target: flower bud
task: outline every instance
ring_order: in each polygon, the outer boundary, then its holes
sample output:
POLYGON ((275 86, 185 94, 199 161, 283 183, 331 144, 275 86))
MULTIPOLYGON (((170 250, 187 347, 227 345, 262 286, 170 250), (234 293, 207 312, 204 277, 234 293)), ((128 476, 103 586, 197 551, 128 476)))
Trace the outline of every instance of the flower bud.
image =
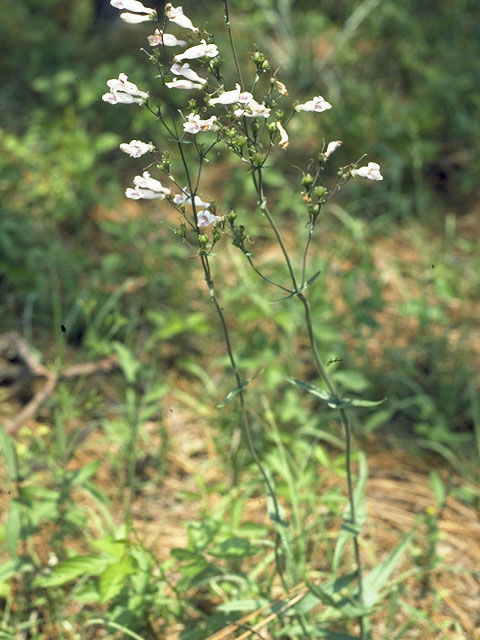
POLYGON ((258 66, 263 64, 265 60, 265 58, 264 54, 259 51, 255 51, 251 58, 254 63, 258 66))
POLYGON ((267 71, 271 69, 271 65, 268 59, 265 59, 263 63, 261 65, 261 70, 263 71, 267 71))
POLYGON ((266 157, 262 154, 257 152, 258 153, 254 153, 251 157, 252 164, 257 167, 261 167, 266 157))
POLYGON ((232 210, 227 214, 227 218, 229 221, 229 222, 233 223, 237 217, 237 214, 232 210))
POLYGON ((212 237, 214 242, 216 242, 220 239, 221 235, 219 230, 215 228, 214 229, 212 233, 212 237))
POLYGON ((204 234, 200 234, 198 237, 199 246, 200 244, 203 248, 208 242, 208 236, 207 236, 204 234))
POLYGON ((323 198, 327 192, 327 189, 323 186, 316 186, 314 190, 314 195, 318 198, 323 198))
POLYGON ((313 176, 309 173, 308 173, 304 175, 301 180, 301 184, 307 189, 311 186, 314 180, 313 176))

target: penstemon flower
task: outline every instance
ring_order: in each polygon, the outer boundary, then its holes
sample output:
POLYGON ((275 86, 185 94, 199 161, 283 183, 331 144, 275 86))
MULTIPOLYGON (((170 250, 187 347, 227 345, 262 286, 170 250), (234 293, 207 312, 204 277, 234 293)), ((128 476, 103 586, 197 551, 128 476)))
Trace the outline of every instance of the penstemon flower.
POLYGON ((193 82, 189 80, 176 77, 175 76, 171 82, 166 82, 165 85, 169 88, 173 88, 189 90, 194 89, 201 89, 205 86, 202 84, 193 82))
POLYGON ((330 156, 339 146, 341 146, 342 142, 341 140, 335 140, 337 141, 332 141, 328 143, 327 148, 323 155, 324 155, 325 158, 331 157, 330 156))
POLYGON ((156 11, 153 9, 145 7, 142 3, 137 0, 110 0, 110 4, 114 7, 121 10, 126 10, 127 13, 120 14, 121 19, 128 23, 134 24, 152 20, 157 16, 156 11))
POLYGON ((374 162, 369 162, 367 166, 360 167, 359 169, 354 169, 350 172, 353 177, 357 176, 366 178, 372 180, 380 181, 384 179, 380 172, 380 165, 374 162))
POLYGON ((183 46, 187 44, 185 40, 178 40, 174 35, 165 33, 157 28, 153 35, 148 36, 148 41, 150 46, 154 47, 162 44, 165 46, 183 46))
POLYGON ((199 227, 206 227, 211 225, 217 222, 221 221, 222 218, 218 216, 213 214, 207 209, 197 212, 197 223, 199 227))
POLYGON ((183 54, 179 54, 174 57, 174 62, 179 62, 184 59, 196 59, 204 57, 209 57, 213 58, 219 55, 218 47, 214 44, 207 44, 205 40, 201 40, 201 44, 192 47, 186 50, 183 54))
POLYGON ((267 118, 270 117, 271 108, 266 107, 264 103, 259 103, 253 99, 246 104, 244 108, 235 110, 234 115, 238 117, 242 116, 251 117, 263 117, 267 118))
POLYGON ((295 108, 296 111, 317 112, 322 112, 331 108, 333 106, 325 100, 322 96, 315 96, 310 100, 302 104, 296 105, 295 108))
POLYGON ((191 21, 188 17, 184 15, 183 10, 181 6, 174 8, 170 2, 165 7, 165 13, 168 19, 179 26, 193 31, 198 33, 198 28, 193 25, 191 21))
POLYGON ((185 131, 192 134, 196 134, 202 131, 210 131, 208 130, 216 131, 218 128, 216 121, 217 120, 216 116, 211 116, 210 118, 202 120, 199 114, 188 114, 187 121, 183 123, 183 127, 185 131))
POLYGON ((187 62, 182 65, 175 63, 169 70, 175 75, 183 76, 189 80, 200 83, 203 85, 207 83, 207 80, 198 75, 190 66, 187 62))
MULTIPOLYGON (((188 194, 186 186, 181 194, 176 194, 173 198, 173 202, 178 205, 187 204, 191 205, 192 199, 188 194)), ((203 201, 199 196, 195 196, 193 202, 194 200, 195 207, 200 208, 200 207, 209 208, 210 203, 203 201)))
POLYGON ((225 105, 238 103, 247 104, 254 99, 252 94, 246 91, 241 93, 241 88, 239 84, 236 84, 236 89, 221 93, 217 98, 209 98, 208 103, 211 107, 217 104, 221 104, 225 105))
POLYGON ((150 177, 150 172, 145 171, 142 176, 135 176, 133 181, 134 183, 134 188, 127 188, 125 193, 126 197, 134 200, 141 199, 164 199, 172 194, 169 188, 163 187, 159 181, 150 177))
POLYGON ((129 143, 123 143, 119 145, 121 150, 126 153, 130 155, 131 157, 138 158, 155 149, 155 146, 151 144, 145 143, 139 140, 133 140, 129 143))
POLYGON ((133 103, 142 104, 149 96, 148 92, 143 92, 133 83, 128 81, 128 76, 121 72, 118 79, 111 79, 107 81, 107 85, 110 89, 110 93, 105 93, 102 97, 103 100, 112 104, 122 103, 127 104, 133 103))

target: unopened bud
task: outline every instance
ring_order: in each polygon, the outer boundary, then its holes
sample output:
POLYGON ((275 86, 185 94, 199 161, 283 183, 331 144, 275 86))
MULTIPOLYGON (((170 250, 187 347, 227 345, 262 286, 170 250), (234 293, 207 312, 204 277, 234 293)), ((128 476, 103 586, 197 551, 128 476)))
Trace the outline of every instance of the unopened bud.
POLYGON ((267 71, 271 69, 271 65, 269 61, 269 60, 266 59, 261 65, 262 72, 263 71, 267 71))
POLYGON ((304 187, 308 189, 312 184, 314 180, 313 176, 309 173, 308 173, 304 175, 301 180, 301 183, 304 187))
POLYGON ((227 217, 230 222, 234 222, 237 217, 237 215, 232 209, 227 215, 227 217))
POLYGON ((314 193, 317 198, 321 198, 324 197, 327 192, 327 189, 323 186, 318 186, 314 188, 314 193))
POLYGON ((208 237, 204 234, 200 234, 198 237, 198 241, 201 246, 204 247, 208 242, 208 237))
POLYGON ((259 51, 256 51, 252 56, 252 61, 258 66, 262 65, 264 63, 265 59, 265 58, 264 54, 259 51))

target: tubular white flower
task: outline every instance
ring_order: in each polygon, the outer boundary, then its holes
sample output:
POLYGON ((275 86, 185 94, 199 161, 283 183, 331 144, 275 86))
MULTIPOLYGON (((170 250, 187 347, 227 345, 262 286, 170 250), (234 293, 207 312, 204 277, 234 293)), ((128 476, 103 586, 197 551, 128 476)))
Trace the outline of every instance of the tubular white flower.
MULTIPOLYGON (((178 205, 187 204, 191 205, 192 201, 191 196, 189 196, 186 187, 181 194, 176 194, 173 198, 173 202, 178 205)), ((195 196, 194 201, 195 207, 198 208, 202 207, 207 208, 210 206, 210 203, 203 201, 199 196, 195 196)))
POLYGON ((355 169, 351 171, 351 175, 355 177, 356 176, 363 177, 372 180, 380 181, 384 179, 380 172, 380 165, 374 162, 369 162, 367 166, 360 167, 359 169, 355 169))
POLYGON ((175 76, 171 82, 166 82, 165 85, 169 88, 173 88, 189 90, 194 89, 202 89, 205 85, 198 83, 196 83, 186 79, 179 78, 175 76))
POLYGON ((246 104, 244 108, 235 110, 234 113, 235 116, 258 117, 263 117, 267 118, 270 117, 271 108, 266 107, 264 103, 259 103, 252 99, 246 104))
POLYGON ((118 9, 129 11, 137 13, 146 13, 152 15, 156 15, 156 11, 153 9, 145 7, 140 1, 136 0, 110 0, 110 5, 118 9))
POLYGON ((127 23, 134 24, 151 20, 156 17, 156 11, 153 9, 145 7, 142 3, 137 0, 111 0, 110 4, 114 7, 121 10, 125 10, 126 12, 120 14, 120 18, 127 23))
POLYGON ((121 103, 126 104, 134 103, 141 104, 149 97, 149 94, 138 89, 138 87, 133 83, 128 81, 127 75, 121 72, 118 79, 111 79, 106 82, 110 92, 103 95, 101 99, 114 105, 115 104, 121 103))
POLYGON ((134 158, 138 158, 155 149, 154 145, 137 140, 131 140, 131 143, 122 143, 119 145, 121 150, 129 155, 134 158))
POLYGON ((199 227, 206 227, 212 225, 213 223, 221 221, 221 217, 213 214, 207 209, 197 212, 197 223, 199 227))
POLYGON ((159 181, 150 177, 150 172, 145 171, 142 176, 135 176, 133 181, 134 183, 134 188, 128 188, 125 193, 126 197, 134 200, 143 199, 164 199, 172 194, 169 188, 163 187, 159 181))
POLYGON ((337 141, 332 141, 328 143, 327 148, 323 155, 324 155, 325 158, 331 157, 330 156, 337 148, 341 146, 342 142, 341 140, 335 140, 337 141))
POLYGON ((175 75, 184 77, 191 81, 201 83, 202 85, 207 83, 207 79, 201 77, 192 69, 188 63, 181 65, 175 62, 169 70, 175 75))
POLYGON ((187 121, 183 123, 183 127, 185 131, 192 134, 196 134, 202 131, 207 131, 211 130, 216 131, 218 128, 216 121, 217 120, 216 116, 211 116, 210 118, 202 120, 199 114, 188 114, 187 121))
POLYGON ((322 96, 315 96, 310 100, 305 103, 294 106, 296 111, 317 112, 322 112, 332 108, 332 105, 325 100, 322 96))
POLYGON ((217 98, 210 98, 208 101, 209 105, 213 106, 217 104, 221 104, 225 105, 238 103, 245 104, 249 104, 253 99, 252 94, 246 91, 241 93, 241 88, 239 84, 236 84, 236 89, 221 93, 217 98))
POLYGON ((150 46, 154 47, 162 44, 165 46, 183 46, 187 44, 185 40, 178 40, 174 35, 165 33, 157 28, 152 36, 148 36, 148 41, 150 46))
POLYGON ((201 44, 192 47, 186 50, 184 53, 176 55, 174 58, 174 62, 179 62, 184 59, 195 59, 203 57, 215 57, 219 55, 218 49, 215 44, 207 44, 205 40, 201 40, 201 44))
POLYGON ((177 7, 173 7, 171 3, 168 3, 165 7, 165 13, 168 19, 179 26, 193 31, 198 33, 198 28, 193 25, 191 21, 188 17, 184 15, 182 6, 177 7))
POLYGON ((280 121, 276 121, 275 124, 279 132, 281 137, 279 142, 279 146, 284 149, 286 150, 288 148, 289 144, 289 138, 287 133, 280 121))
POLYGON ((149 21, 151 19, 150 15, 130 13, 128 12, 124 12, 120 14, 120 18, 125 22, 131 24, 136 24, 149 21))

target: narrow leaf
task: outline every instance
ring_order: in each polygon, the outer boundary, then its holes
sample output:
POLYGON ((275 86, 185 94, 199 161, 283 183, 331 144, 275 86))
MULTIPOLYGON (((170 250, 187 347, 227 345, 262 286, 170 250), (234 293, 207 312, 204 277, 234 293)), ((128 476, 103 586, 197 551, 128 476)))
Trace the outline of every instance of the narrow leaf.
POLYGON ((18 543, 20 539, 21 531, 21 505, 16 499, 11 499, 9 504, 7 521, 5 527, 5 540, 8 553, 12 559, 16 559, 18 555, 18 543))
POLYGON ((385 560, 379 564, 366 575, 363 580, 364 600, 365 607, 372 607, 378 602, 380 592, 388 580, 401 559, 405 551, 411 540, 412 533, 409 533, 399 544, 385 560))
POLYGON ((217 408, 221 408, 228 404, 235 396, 246 388, 250 383, 252 381, 258 377, 263 373, 264 369, 261 369, 260 371, 246 380, 240 386, 233 389, 229 392, 225 398, 221 403, 217 405, 217 408))

